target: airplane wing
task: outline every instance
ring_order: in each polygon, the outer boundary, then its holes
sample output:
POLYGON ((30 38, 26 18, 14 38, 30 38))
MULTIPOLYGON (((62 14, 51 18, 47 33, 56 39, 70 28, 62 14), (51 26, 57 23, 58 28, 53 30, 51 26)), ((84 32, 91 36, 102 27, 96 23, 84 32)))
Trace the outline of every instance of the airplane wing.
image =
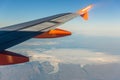
POLYGON ((4 50, 18 44, 31 38, 33 38, 38 35, 43 34, 45 32, 50 31, 48 30, 53 30, 58 26, 68 21, 77 16, 79 15, 72 13, 62 13, 64 14, 60 14, 52 16, 46 18, 40 19, 37 20, 24 23, 11 26, 10 26, 0 29, 0 51, 4 50))
MULTIPOLYGON (((10 56, 12 55, 10 54, 14 54, 14 53, 6 51, 4 50, 7 49, 18 44, 27 40, 31 38, 52 38, 61 37, 69 35, 70 35, 72 34, 68 31, 56 28, 58 26, 76 17, 80 15, 82 17, 86 20, 88 19, 88 10, 93 6, 91 5, 87 7, 80 10, 76 13, 65 13, 59 14, 52 16, 36 20, 34 20, 32 21, 19 24, 6 27, 0 29, 0 51, 2 55, 0 55, 0 56, 4 57, 3 53, 4 55, 5 53, 10 56)), ((2 60, 0 60, 0 61, 4 61, 2 60)), ((22 57, 21 55, 20 57, 22 57)))

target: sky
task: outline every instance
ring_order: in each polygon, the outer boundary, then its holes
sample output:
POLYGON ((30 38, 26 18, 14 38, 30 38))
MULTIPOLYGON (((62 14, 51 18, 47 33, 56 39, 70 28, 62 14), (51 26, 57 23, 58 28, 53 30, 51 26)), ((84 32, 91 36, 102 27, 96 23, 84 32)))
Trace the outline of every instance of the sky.
POLYGON ((90 17, 89 21, 86 22, 81 19, 82 18, 77 18, 71 21, 65 25, 63 25, 63 28, 70 30, 73 32, 87 35, 91 35, 108 36, 118 36, 116 37, 120 36, 120 23, 119 25, 120 18, 119 13, 120 15, 120 9, 119 11, 120 4, 119 6, 120 1, 114 0, 68 0, 31 0, 1 0, 0 3, 0 18, 1 16, 0 23, 0 27, 4 27, 6 26, 15 24, 24 22, 49 16, 61 13, 71 12, 75 12, 80 9, 85 7, 90 4, 93 4, 94 6, 92 10, 90 12, 89 19, 90 17), (76 27, 73 27, 74 26, 76 27))
POLYGON ((11 48, 11 50, 15 50, 17 52, 21 51, 19 52, 32 51, 34 54, 37 50, 37 53, 40 53, 42 51, 49 51, 45 53, 48 55, 52 55, 61 58, 61 56, 56 54, 53 55, 52 52, 56 53, 57 52, 63 51, 63 55, 67 55, 67 56, 64 59, 68 58, 71 62, 76 62, 71 58, 73 54, 76 58, 76 60, 83 58, 82 62, 86 63, 89 63, 90 61, 94 63, 95 60, 103 62, 114 62, 118 61, 119 63, 119 57, 115 56, 112 60, 112 55, 120 55, 120 22, 119 24, 120 18, 120 8, 119 10, 120 4, 119 6, 120 2, 119 0, 1 0, 0 3, 0 27, 2 27, 15 24, 33 20, 61 13, 72 12, 76 12, 76 11, 89 5, 89 4, 93 4, 94 5, 93 9, 89 12, 89 19, 88 21, 84 21, 81 17, 79 17, 64 24, 65 25, 59 26, 63 29, 65 29, 70 31, 74 34, 72 36, 64 38, 53 39, 47 40, 46 39, 40 40, 33 39, 28 41, 27 42, 11 48), (85 53, 85 55, 81 57, 80 57, 82 54, 80 53, 85 53), (67 54, 67 53, 71 53, 72 55, 68 55, 67 54), (86 58, 91 57, 90 60, 86 58), (77 53, 76 56, 73 53, 77 53), (101 56, 101 58, 97 57, 101 56), (78 53, 79 54, 79 58, 78 55, 78 53))
MULTIPOLYGON (((119 67, 117 64, 120 64, 120 8, 120 0, 0 0, 0 26, 1 28, 7 26, 24 22, 46 17, 57 14, 71 12, 75 12, 82 8, 83 8, 91 4, 95 5, 94 6, 93 8, 89 13, 89 19, 88 21, 84 21, 81 17, 76 18, 60 26, 58 26, 62 29, 64 29, 72 32, 72 35, 67 37, 52 39, 31 39, 27 41, 8 49, 10 51, 28 56, 30 58, 30 62, 25 63, 16 65, 4 66, 0 66, 0 79, 4 79, 8 78, 12 80, 17 79, 15 78, 20 79, 22 78, 30 80, 30 79, 35 78, 34 80, 47 76, 43 74, 45 73, 43 69, 45 68, 45 71, 49 70, 48 71, 49 77, 52 74, 57 77, 60 78, 53 73, 58 73, 61 69, 59 65, 59 64, 63 63, 62 67, 67 66, 64 64, 70 64, 66 67, 69 69, 63 69, 63 73, 62 74, 66 76, 66 72, 71 73, 71 70, 77 74, 77 71, 81 70, 86 73, 86 77, 91 77, 88 75, 92 75, 97 78, 104 79, 104 77, 108 77, 109 80, 110 78, 114 80, 118 78, 119 73, 118 73, 120 65, 119 67), (77 65, 82 68, 76 68, 74 65, 78 64, 77 65), (107 76, 102 74, 104 73, 108 75, 107 76), (110 63, 113 67, 109 66, 110 63), (41 64, 43 64, 43 67, 41 67, 41 64), (94 65, 98 65, 95 68, 94 65), (90 65, 93 68, 89 68, 90 65), (15 74, 18 77, 14 77, 15 74), (89 71, 91 72, 93 73, 89 73, 89 71), (115 79, 113 79, 114 77, 115 75, 115 79), (109 72, 111 71, 114 73, 109 72), (104 66, 107 65, 107 67, 104 66), (44 65, 45 62, 45 67, 44 65), (87 68, 88 65, 88 70, 87 68), (51 70, 48 69, 53 69, 51 70), (12 70, 12 75, 11 73, 12 70), (100 75, 101 72, 101 77, 100 75)), ((83 73, 79 75, 84 75, 84 73, 83 73)), ((52 75, 52 80, 54 77, 52 75)), ((63 77, 62 75, 61 80, 63 77)))

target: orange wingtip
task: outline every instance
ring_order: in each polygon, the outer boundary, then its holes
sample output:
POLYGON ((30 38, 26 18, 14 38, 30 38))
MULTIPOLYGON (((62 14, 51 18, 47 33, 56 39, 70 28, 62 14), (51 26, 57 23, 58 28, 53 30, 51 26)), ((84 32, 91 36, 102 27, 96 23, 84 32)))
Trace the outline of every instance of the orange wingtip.
POLYGON ((78 11, 77 14, 78 14, 82 17, 84 18, 82 19, 88 20, 88 12, 93 6, 94 5, 90 5, 78 11))

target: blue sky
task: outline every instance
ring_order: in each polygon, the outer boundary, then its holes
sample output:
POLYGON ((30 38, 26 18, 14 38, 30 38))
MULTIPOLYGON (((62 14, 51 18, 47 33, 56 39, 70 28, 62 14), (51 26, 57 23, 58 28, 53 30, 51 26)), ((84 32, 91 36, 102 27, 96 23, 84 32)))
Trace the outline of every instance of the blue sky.
MULTIPOLYGON (((94 4, 94 8, 90 11, 89 17, 90 17, 88 21, 84 21, 83 19, 79 17, 59 27, 71 31, 75 35, 73 35, 69 37, 59 39, 41 40, 33 39, 12 48, 10 49, 19 53, 28 53, 32 52, 33 53, 38 52, 36 53, 41 53, 42 49, 44 51, 48 51, 47 53, 51 55, 50 53, 53 53, 55 56, 57 52, 61 51, 62 56, 67 55, 64 57, 70 57, 68 58, 72 59, 74 58, 70 55, 77 57, 74 53, 78 54, 79 56, 83 56, 83 58, 88 59, 91 55, 90 62, 92 58, 93 63, 95 61, 102 62, 107 61, 105 62, 114 61, 120 61, 116 55, 113 61, 111 57, 115 54, 119 55, 120 51, 120 23, 119 25, 120 18, 119 13, 120 15, 120 8, 119 10, 120 4, 119 6, 120 1, 116 0, 2 0, 0 3, 0 27, 19 23, 32 20, 57 14, 61 13, 70 12, 75 12, 80 9, 90 4, 94 4), (84 53, 84 57, 83 55, 82 53, 84 53), (67 54, 70 53, 69 55, 67 54), (92 55, 94 54, 95 56, 92 55)), ((80 58, 78 57, 79 62, 80 58)))
POLYGON ((52 15, 60 13, 70 12, 74 12, 81 8, 82 8, 90 4, 94 4, 95 5, 93 10, 89 13, 91 13, 90 18, 92 18, 91 21, 95 23, 99 23, 102 22, 106 24, 106 25, 111 23, 118 24, 119 24, 119 19, 120 19, 119 15, 120 11, 119 9, 120 5, 119 6, 120 1, 116 0, 28 0, 1 0, 0 3, 0 18, 1 16, 0 22, 1 22, 0 26, 2 26, 12 24, 18 23, 35 19, 52 15))
POLYGON ((44 17, 49 16, 56 14, 68 12, 75 12, 80 9, 90 4, 94 4, 94 8, 90 12, 90 20, 86 22, 80 19, 82 18, 77 18, 68 23, 65 24, 67 25, 63 25, 63 28, 70 30, 73 32, 77 33, 80 32, 80 34, 91 35, 97 35, 94 33, 98 33, 96 34, 100 36, 106 35, 104 36, 120 36, 120 27, 119 29, 120 23, 119 25, 120 18, 119 13, 120 15, 120 9, 119 11, 120 4, 119 6, 120 1, 114 0, 28 0, 1 0, 0 3, 0 23, 0 27, 8 26, 9 25, 20 23, 32 20, 37 19, 44 17), (78 26, 82 26, 83 27, 78 27, 78 26), (75 28, 73 27, 71 26, 75 26, 75 28), (113 33, 115 34, 112 34, 113 33))

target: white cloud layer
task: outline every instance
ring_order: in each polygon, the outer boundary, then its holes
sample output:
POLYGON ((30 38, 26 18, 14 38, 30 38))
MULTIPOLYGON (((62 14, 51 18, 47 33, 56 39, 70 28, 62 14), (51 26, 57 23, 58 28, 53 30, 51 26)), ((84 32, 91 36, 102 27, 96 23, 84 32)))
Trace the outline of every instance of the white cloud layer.
POLYGON ((48 40, 43 43, 42 41, 41 42, 38 40, 33 41, 30 43, 30 42, 26 42, 21 45, 25 45, 25 46, 37 46, 38 45, 38 46, 41 45, 42 46, 42 45, 55 45, 58 44, 58 42, 55 42, 55 41, 53 42, 53 41, 49 41, 48 40), (37 42, 36 42, 37 41, 37 42))
POLYGON ((61 62, 65 63, 80 64, 99 64, 108 63, 119 62, 120 60, 120 56, 117 55, 117 56, 104 53, 100 52, 95 52, 87 50, 72 49, 54 49, 56 50, 47 51, 43 53, 49 55, 54 56, 59 59, 61 60, 61 62))
POLYGON ((49 73, 56 73, 59 69, 59 65, 58 65, 59 63, 72 64, 78 64, 83 65, 80 67, 82 67, 87 64, 100 64, 115 63, 119 63, 120 61, 120 56, 116 55, 118 56, 106 54, 101 52, 95 52, 87 50, 73 49, 56 49, 52 50, 46 51, 42 53, 31 51, 29 51, 27 52, 30 57, 31 61, 39 61, 40 63, 48 61, 54 68, 55 69, 51 72, 49 73))

